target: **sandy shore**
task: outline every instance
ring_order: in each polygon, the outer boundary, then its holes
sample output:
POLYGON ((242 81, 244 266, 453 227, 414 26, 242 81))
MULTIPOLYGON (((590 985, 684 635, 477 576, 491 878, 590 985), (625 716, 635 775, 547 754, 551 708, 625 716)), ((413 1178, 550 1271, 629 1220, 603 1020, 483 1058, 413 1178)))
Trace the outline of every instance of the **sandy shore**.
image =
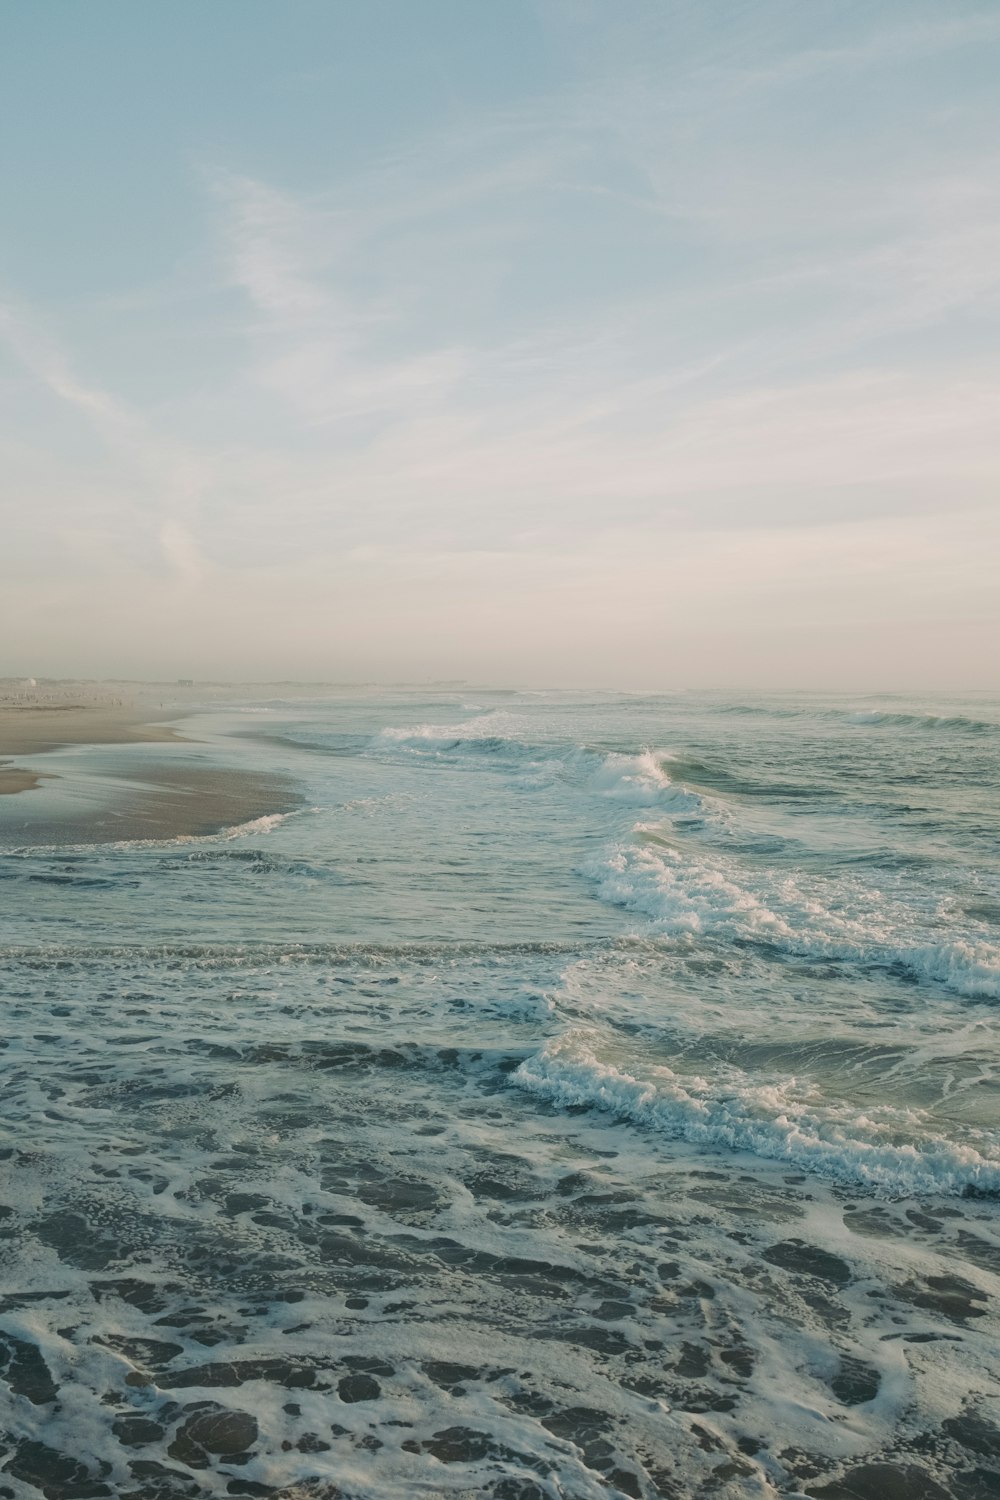
MULTIPOLYGON (((279 776, 202 767, 159 767, 143 768, 141 784, 120 779, 113 799, 97 805, 85 799, 68 808, 64 803, 46 808, 31 803, 31 815, 27 817, 29 798, 8 798, 0 814, 0 847, 49 846, 141 840, 163 840, 210 835, 269 816, 290 812, 302 804, 293 782, 279 776)), ((112 773, 107 777, 109 783, 119 779, 112 773)))
MULTIPOLYGON (((173 742, 182 738, 176 731, 156 721, 156 715, 137 709, 72 704, 44 706, 34 705, 27 706, 0 706, 0 758, 38 753, 61 746, 76 744, 119 744, 150 741, 173 742)), ((172 719, 180 716, 174 711, 168 716, 172 719)))
POLYGON ((120 744, 144 741, 177 741, 182 737, 165 725, 149 722, 151 715, 136 710, 88 704, 31 705, 22 706, 0 705, 0 797, 38 789, 46 775, 11 764, 11 756, 40 754, 60 746, 78 744, 120 744))
POLYGON ((302 801, 292 782, 281 776, 172 760, 114 756, 114 747, 153 743, 185 745, 185 738, 147 711, 96 705, 0 706, 0 846, 37 845, 141 839, 167 839, 208 834, 296 808, 302 801), (73 745, 108 747, 108 758, 82 775, 54 761, 52 771, 16 765, 12 756, 33 757, 73 745))
POLYGON ((37 773, 5 763, 0 763, 0 795, 13 794, 24 791, 36 789, 44 778, 43 773, 37 773))

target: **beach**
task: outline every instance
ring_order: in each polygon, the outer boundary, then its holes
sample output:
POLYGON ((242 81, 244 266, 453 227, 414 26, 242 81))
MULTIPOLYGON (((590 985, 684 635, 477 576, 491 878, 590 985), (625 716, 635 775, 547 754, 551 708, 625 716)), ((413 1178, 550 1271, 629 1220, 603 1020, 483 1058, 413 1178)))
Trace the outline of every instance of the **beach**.
POLYGON ((178 735, 167 727, 150 723, 142 712, 91 704, 5 704, 0 700, 0 797, 38 789, 50 773, 32 771, 19 766, 12 760, 19 755, 39 755, 60 746, 84 744, 120 744, 176 741, 178 735))
POLYGON ((0 703, 0 839, 0 847, 29 841, 42 845, 78 842, 195 837, 290 810, 298 800, 286 776, 248 772, 246 768, 203 764, 182 752, 190 742, 174 722, 185 713, 181 708, 158 709, 151 703, 129 707, 99 701, 73 701, 0 703), (172 758, 162 752, 177 746, 182 753, 172 758), (141 756, 128 753, 132 747, 144 747, 141 756))
POLYGON ((148 708, 126 708, 98 703, 6 704, 0 703, 0 757, 41 753, 61 746, 85 744, 172 743, 183 737, 177 731, 164 723, 155 722, 156 712, 148 708))
POLYGON ((0 1212, 0 1392, 6 1401, 0 1481, 17 1496, 401 1500, 415 1494, 512 1500, 887 1500, 978 1500, 993 1493, 1000 1439, 995 1413, 1000 1294, 1000 870, 996 858, 998 702, 370 690, 299 701, 272 691, 177 709, 178 741, 59 745, 24 762, 55 776, 5 804, 44 807, 48 830, 0 850, 5 1081, 0 1212), (210 783, 270 790, 263 816, 178 836, 175 805, 191 801, 208 820, 210 783), (110 839, 111 820, 163 797, 163 834, 110 839), (62 796, 89 809, 54 839, 62 796))

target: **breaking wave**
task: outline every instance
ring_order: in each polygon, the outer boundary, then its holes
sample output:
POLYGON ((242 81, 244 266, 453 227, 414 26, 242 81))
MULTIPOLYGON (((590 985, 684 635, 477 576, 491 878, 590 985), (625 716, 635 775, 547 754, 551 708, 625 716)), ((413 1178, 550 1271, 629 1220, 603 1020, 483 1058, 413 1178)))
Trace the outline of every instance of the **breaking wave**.
POLYGON ((801 957, 855 962, 900 972, 917 981, 939 984, 966 998, 1000 999, 1000 948, 974 932, 953 935, 939 942, 927 941, 927 928, 916 925, 915 915, 864 886, 843 883, 836 893, 836 910, 790 875, 763 882, 759 895, 744 884, 731 862, 696 860, 660 844, 619 845, 608 854, 583 866, 583 872, 596 881, 599 898, 648 917, 659 934, 675 937, 714 935, 770 945, 801 957))
POLYGON ((759 1082, 733 1068, 715 1082, 699 1076, 682 1076, 665 1066, 650 1067, 648 1078, 639 1078, 595 1055, 596 1033, 572 1032, 559 1037, 523 1063, 510 1075, 513 1085, 561 1107, 599 1109, 618 1119, 700 1147, 746 1152, 897 1197, 923 1193, 992 1195, 1000 1191, 1000 1159, 931 1133, 912 1139, 921 1122, 914 1111, 886 1108, 862 1112, 801 1098, 794 1080, 759 1082))
POLYGON ((373 743, 373 749, 452 759, 493 757, 534 770, 543 769, 577 781, 583 790, 597 797, 635 807, 659 807, 676 814, 705 814, 709 809, 707 799, 669 775, 670 754, 646 748, 633 752, 609 752, 582 745, 566 748, 495 732, 502 715, 491 713, 455 726, 423 725, 384 729, 373 743))

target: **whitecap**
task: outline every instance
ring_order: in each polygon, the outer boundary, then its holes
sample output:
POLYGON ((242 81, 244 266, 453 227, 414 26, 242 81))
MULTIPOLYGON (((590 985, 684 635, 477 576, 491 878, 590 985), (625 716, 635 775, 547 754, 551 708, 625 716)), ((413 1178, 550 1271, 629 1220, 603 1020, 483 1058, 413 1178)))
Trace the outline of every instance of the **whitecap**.
POLYGON ((767 1082, 755 1081, 738 1069, 728 1069, 716 1079, 681 1075, 666 1066, 650 1066, 644 1079, 598 1057, 599 1034, 579 1029, 560 1036, 518 1067, 511 1077, 513 1085, 562 1107, 590 1107, 673 1139, 717 1150, 748 1152, 757 1157, 785 1162, 829 1178, 897 1196, 924 1193, 1000 1193, 1000 1158, 920 1129, 921 1122, 916 1111, 885 1107, 865 1112, 821 1101, 791 1079, 767 1082))

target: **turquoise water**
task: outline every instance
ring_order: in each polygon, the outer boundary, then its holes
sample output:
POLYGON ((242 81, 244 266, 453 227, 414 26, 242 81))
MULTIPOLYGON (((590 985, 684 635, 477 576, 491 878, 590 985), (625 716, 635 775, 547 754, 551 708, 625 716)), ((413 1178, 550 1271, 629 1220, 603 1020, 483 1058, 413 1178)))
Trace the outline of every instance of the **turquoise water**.
POLYGON ((1000 702, 989 701, 461 692, 214 705, 183 722, 194 743, 60 751, 38 761, 94 796, 111 768, 141 783, 144 767, 216 764, 281 772, 301 786, 301 809, 198 840, 10 849, 0 857, 6 1081, 0 1356, 9 1390, 0 1480, 15 1495, 803 1495, 852 1474, 853 1494, 995 1495, 1000 1162, 1000 702))

